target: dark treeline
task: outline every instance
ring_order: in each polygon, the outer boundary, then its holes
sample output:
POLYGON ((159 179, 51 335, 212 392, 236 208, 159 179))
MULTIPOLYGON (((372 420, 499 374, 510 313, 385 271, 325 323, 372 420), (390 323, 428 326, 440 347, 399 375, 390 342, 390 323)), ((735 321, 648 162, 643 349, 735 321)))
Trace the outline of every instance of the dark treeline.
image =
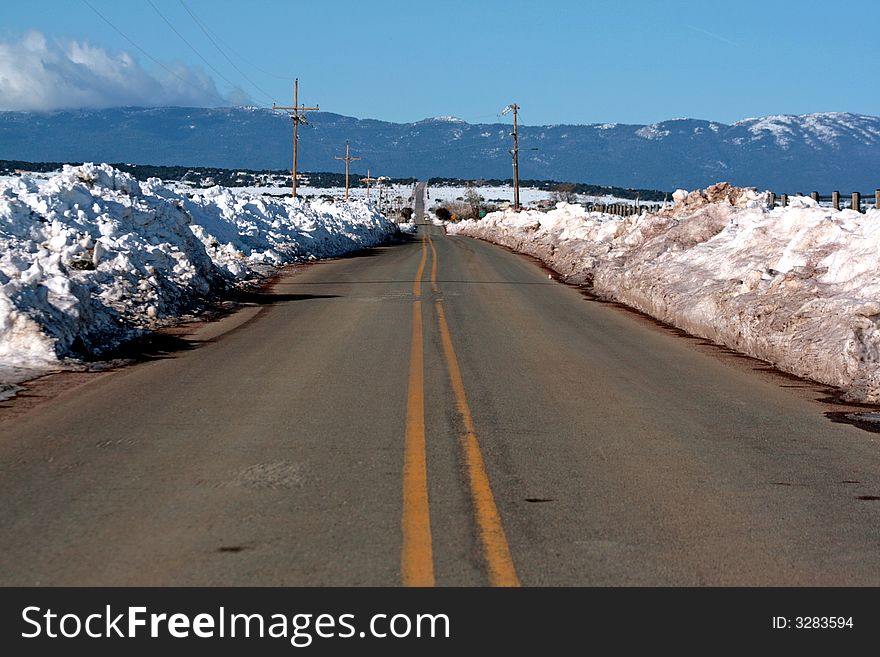
MULTIPOLYGON (((290 172, 283 170, 269 170, 231 169, 206 167, 164 166, 139 164, 113 163, 111 166, 128 173, 140 181, 155 177, 164 180, 182 181, 197 187, 220 185, 229 187, 266 186, 275 185, 283 188, 290 184, 290 172)), ((566 191, 597 196, 610 195, 620 198, 632 199, 639 198, 644 201, 663 201, 667 192, 655 190, 635 189, 548 180, 521 180, 521 186, 550 191, 566 191)), ((17 171, 40 172, 50 172, 60 170, 64 164, 79 165, 83 162, 30 162, 14 160, 0 160, 0 175, 11 175, 17 171)), ((319 172, 302 172, 298 177, 300 185, 321 188, 341 187, 345 185, 345 176, 341 173, 319 172)), ((495 186, 512 185, 512 179, 491 179, 469 180, 454 178, 431 178, 428 184, 432 186, 495 186)), ((387 184, 414 184, 416 178, 391 178, 383 180, 387 184)), ((354 173, 350 178, 350 187, 364 187, 360 175, 354 173)))
MULTIPOLYGON (((290 185, 290 172, 283 170, 256 170, 201 167, 167 166, 120 163, 111 163, 112 167, 128 173, 140 181, 145 181, 150 178, 187 182, 197 187, 219 185, 231 187, 274 185, 285 187, 290 185)), ((29 162, 14 160, 0 160, 0 175, 10 175, 18 171, 37 172, 45 173, 60 170, 64 164, 79 165, 83 162, 29 162)), ((341 187, 345 186, 345 175, 341 173, 319 172, 301 172, 298 176, 298 185, 320 188, 341 187)), ((382 181, 388 184, 414 184, 415 178, 387 178, 382 181)), ((350 187, 362 187, 361 176, 355 174, 350 177, 350 187)))

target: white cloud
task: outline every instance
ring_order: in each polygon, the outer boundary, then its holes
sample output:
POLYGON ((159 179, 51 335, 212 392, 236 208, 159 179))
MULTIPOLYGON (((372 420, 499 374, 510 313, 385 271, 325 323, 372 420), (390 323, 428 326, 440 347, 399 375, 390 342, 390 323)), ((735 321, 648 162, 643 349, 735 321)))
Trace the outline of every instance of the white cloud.
POLYGON ((83 108, 101 108, 121 106, 212 106, 236 104, 244 99, 237 89, 233 97, 225 98, 218 93, 214 81, 204 72, 181 65, 166 65, 173 73, 160 68, 154 73, 146 71, 127 52, 111 53, 86 42, 72 41, 48 41, 42 33, 34 31, 27 34, 18 42, 0 42, 0 110, 45 110, 83 108))

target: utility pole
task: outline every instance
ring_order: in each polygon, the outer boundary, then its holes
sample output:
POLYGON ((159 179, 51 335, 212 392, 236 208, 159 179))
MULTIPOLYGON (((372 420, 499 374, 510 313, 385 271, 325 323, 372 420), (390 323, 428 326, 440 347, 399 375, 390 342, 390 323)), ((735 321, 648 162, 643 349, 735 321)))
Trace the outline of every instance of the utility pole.
POLYGON ((368 168, 366 178, 361 178, 360 181, 367 184, 367 201, 369 202, 371 197, 370 194, 370 187, 371 183, 377 181, 377 179, 370 176, 370 171, 368 168))
POLYGON ((334 158, 337 160, 344 160, 345 162, 346 185, 345 188, 345 200, 348 201, 349 197, 349 162, 362 159, 358 157, 351 157, 349 153, 349 144, 350 143, 346 142, 346 155, 344 158, 338 157, 334 158))
POLYGON ((382 193, 383 189, 382 185, 383 181, 388 180, 388 178, 384 176, 380 176, 376 178, 379 197, 378 195, 378 205, 380 213, 382 212, 382 193))
POLYGON ((514 211, 520 211, 519 184, 518 153, 519 152, 518 143, 518 131, 517 114, 520 107, 514 103, 509 105, 502 111, 502 115, 506 114, 512 111, 513 115, 513 133, 512 133, 514 145, 511 153, 513 157, 514 196, 514 211))
POLYGON ((294 107, 285 107, 273 105, 273 110, 278 110, 287 111, 293 122, 294 133, 293 144, 292 185, 292 195, 295 199, 297 195, 296 188, 297 159, 298 147, 298 125, 308 123, 303 113, 307 111, 319 111, 319 106, 311 107, 300 106, 298 102, 298 79, 295 79, 294 107))

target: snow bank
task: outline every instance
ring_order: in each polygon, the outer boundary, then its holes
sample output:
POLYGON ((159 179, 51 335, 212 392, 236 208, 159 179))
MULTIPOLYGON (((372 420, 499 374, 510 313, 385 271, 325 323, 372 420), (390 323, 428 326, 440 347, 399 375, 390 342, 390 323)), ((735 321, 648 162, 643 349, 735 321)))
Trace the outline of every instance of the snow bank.
POLYGON ((215 187, 190 197, 153 179, 140 185, 134 178, 107 165, 67 167, 49 178, 24 175, 0 179, 0 381, 26 369, 58 365, 59 359, 98 356, 131 337, 193 308, 210 294, 241 281, 252 279, 283 263, 334 256, 381 242, 398 229, 367 203, 308 203, 290 199, 270 199, 215 187))
POLYGON ((675 206, 657 213, 624 218, 587 211, 561 203, 551 212, 493 213, 481 220, 448 225, 448 232, 483 238, 538 257, 572 282, 589 285, 597 295, 627 304, 689 332, 768 362, 785 371, 842 388, 850 400, 880 402, 880 271, 876 268, 880 247, 880 211, 870 210, 865 214, 819 207, 810 198, 794 197, 788 207, 768 210, 765 195, 721 183, 700 192, 675 192, 675 206))

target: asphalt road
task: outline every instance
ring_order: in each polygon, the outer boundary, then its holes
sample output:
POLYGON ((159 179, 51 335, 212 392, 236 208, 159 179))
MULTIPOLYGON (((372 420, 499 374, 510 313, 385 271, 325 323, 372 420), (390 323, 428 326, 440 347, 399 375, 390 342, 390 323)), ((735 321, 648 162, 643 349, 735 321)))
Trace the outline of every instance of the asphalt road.
POLYGON ((34 383, 28 395, 0 405, 0 583, 79 585, 701 585, 880 585, 880 500, 880 455, 876 434, 827 420, 810 384, 761 373, 758 364, 722 355, 615 307, 590 300, 553 280, 531 261, 484 242, 444 236, 441 228, 424 226, 412 241, 292 271, 234 316, 193 328, 183 347, 133 366, 98 374, 67 374, 34 383))

